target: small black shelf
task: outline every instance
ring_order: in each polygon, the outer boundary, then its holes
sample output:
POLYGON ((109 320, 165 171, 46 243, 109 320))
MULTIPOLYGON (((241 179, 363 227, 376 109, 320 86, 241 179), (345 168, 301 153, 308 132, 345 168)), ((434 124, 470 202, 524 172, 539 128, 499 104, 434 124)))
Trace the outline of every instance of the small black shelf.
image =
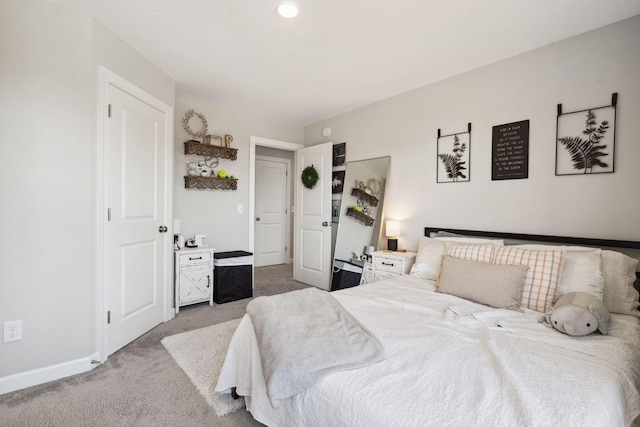
POLYGON ((237 190, 237 179, 229 178, 206 177, 198 176, 185 176, 185 189, 210 189, 233 190, 237 190))
POLYGON ((373 207, 376 207, 378 204, 378 199, 374 196, 369 194, 364 191, 359 189, 360 188, 353 188, 351 194, 351 195, 362 199, 373 207))
POLYGON ((237 159, 237 149, 233 148, 229 148, 213 145, 200 143, 199 141, 185 141, 185 155, 189 155, 189 154, 226 159, 234 161, 237 159))
POLYGON ((360 211, 357 210, 352 207, 348 207, 347 210, 347 216, 350 216, 363 223, 367 226, 373 226, 374 220, 375 219, 368 216, 360 211))

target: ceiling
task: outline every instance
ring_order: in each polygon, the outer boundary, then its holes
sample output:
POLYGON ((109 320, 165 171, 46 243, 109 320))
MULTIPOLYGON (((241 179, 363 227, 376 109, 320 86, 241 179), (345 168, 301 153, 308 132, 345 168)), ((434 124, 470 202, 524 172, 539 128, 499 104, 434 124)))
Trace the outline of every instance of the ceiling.
POLYGON ((46 0, 52 3, 89 15, 138 51, 175 80, 178 89, 203 94, 213 104, 299 125, 305 125, 385 99, 584 32, 640 14, 640 0, 295 0, 300 10, 297 18, 285 19, 276 14, 277 0, 46 0))

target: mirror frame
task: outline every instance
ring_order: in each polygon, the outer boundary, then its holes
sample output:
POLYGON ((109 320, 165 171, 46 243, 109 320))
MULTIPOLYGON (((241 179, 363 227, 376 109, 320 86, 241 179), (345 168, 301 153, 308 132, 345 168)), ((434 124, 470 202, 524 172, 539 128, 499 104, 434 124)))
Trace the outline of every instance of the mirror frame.
MULTIPOLYGON (((345 199, 350 196, 354 186, 354 179, 349 176, 349 166, 351 165, 374 160, 386 160, 386 173, 382 178, 381 194, 376 210, 371 235, 369 242, 363 242, 361 247, 358 250, 349 252, 357 252, 362 254, 366 245, 374 245, 374 251, 378 250, 381 241, 383 229, 383 224, 385 216, 385 201, 389 175, 391 166, 391 156, 380 156, 380 157, 356 160, 345 163, 345 175, 339 213, 334 245, 332 252, 332 266, 335 270, 336 260, 349 262, 360 266, 364 266, 364 261, 356 262, 358 261, 353 259, 352 253, 346 260, 344 256, 336 257, 340 241, 340 236, 344 234, 345 221, 358 221, 354 218, 347 218, 347 210, 348 206, 345 203, 345 199)), ((370 227, 363 223, 362 227, 370 227)), ((334 289, 333 282, 331 289, 334 289)), ((364 182, 365 186, 368 182, 364 182)))

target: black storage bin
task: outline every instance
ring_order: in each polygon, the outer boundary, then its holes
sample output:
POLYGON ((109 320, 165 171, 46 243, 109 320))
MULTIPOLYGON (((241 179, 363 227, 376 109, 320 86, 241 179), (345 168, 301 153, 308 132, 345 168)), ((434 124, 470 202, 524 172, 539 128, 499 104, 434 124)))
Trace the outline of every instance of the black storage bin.
POLYGON ((336 259, 334 263, 331 290, 332 291, 349 288, 359 285, 363 269, 361 266, 345 261, 336 259))
POLYGON ((219 304, 252 297, 252 283, 253 253, 244 251, 231 251, 229 252, 218 252, 214 253, 214 285, 213 298, 214 302, 219 304))

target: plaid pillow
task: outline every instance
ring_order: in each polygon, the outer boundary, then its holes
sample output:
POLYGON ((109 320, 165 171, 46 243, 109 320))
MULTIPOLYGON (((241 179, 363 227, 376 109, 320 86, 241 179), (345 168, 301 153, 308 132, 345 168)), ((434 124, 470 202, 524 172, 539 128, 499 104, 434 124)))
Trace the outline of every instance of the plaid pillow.
POLYGON ((492 258, 492 252, 496 246, 492 244, 462 244, 447 242, 446 255, 465 260, 483 262, 489 263, 492 258))
POLYGON ((527 308, 544 313, 550 310, 555 296, 565 254, 565 250, 545 250, 525 249, 509 246, 494 248, 491 262, 495 264, 506 264, 525 265, 529 267, 522 290, 521 299, 521 307, 527 308))

